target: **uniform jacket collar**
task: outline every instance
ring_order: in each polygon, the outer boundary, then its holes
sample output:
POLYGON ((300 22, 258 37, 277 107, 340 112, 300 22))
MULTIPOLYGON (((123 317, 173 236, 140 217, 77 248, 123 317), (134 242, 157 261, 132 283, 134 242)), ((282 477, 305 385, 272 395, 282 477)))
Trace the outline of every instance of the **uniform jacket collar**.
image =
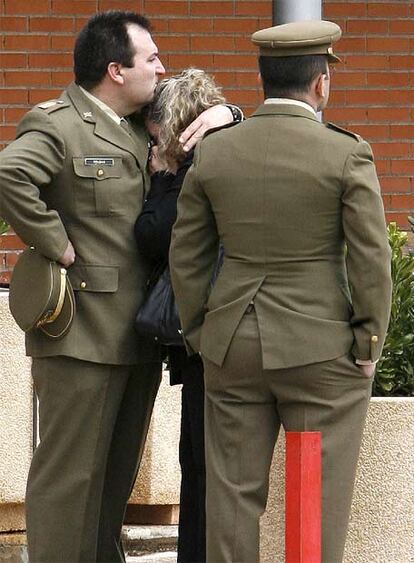
POLYGON ((146 169, 148 154, 148 141, 146 132, 141 120, 136 116, 131 122, 131 136, 120 126, 119 126, 95 104, 86 96, 82 92, 76 84, 72 83, 66 90, 66 94, 84 122, 89 123, 93 126, 95 135, 118 147, 130 152, 136 159, 142 171, 146 169))
POLYGON ((295 117, 301 117, 309 119, 314 121, 319 122, 316 116, 306 109, 301 107, 297 105, 291 104, 285 103, 287 104, 263 104, 257 108, 257 110, 253 113, 251 117, 255 117, 267 115, 285 115, 295 117))

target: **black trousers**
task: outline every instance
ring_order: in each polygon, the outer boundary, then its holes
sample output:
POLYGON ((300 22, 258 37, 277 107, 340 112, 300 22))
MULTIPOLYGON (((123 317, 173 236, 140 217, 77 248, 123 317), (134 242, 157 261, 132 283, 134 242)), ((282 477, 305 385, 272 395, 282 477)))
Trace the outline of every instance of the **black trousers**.
POLYGON ((204 392, 203 369, 201 360, 192 360, 182 371, 182 411, 179 456, 182 474, 180 497, 180 509, 177 563, 205 563, 206 559, 205 484, 204 415, 204 392))

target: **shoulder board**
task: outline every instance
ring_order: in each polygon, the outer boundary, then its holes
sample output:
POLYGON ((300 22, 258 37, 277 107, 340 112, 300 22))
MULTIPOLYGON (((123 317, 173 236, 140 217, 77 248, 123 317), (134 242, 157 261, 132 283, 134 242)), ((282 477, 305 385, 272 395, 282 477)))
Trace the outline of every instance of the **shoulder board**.
POLYGON ((358 141, 359 141, 363 140, 361 136, 355 133, 341 127, 333 123, 330 122, 326 123, 326 127, 327 127, 336 131, 347 135, 352 137, 358 141))
POLYGON ((234 122, 234 121, 224 125, 213 128, 210 129, 206 131, 203 137, 203 139, 213 133, 221 130, 230 128, 236 125, 240 124, 240 122, 234 122))
POLYGON ((64 100, 58 99, 54 99, 56 100, 51 100, 43 102, 37 105, 36 107, 45 111, 48 113, 51 113, 55 111, 64 107, 67 107, 68 105, 64 100))

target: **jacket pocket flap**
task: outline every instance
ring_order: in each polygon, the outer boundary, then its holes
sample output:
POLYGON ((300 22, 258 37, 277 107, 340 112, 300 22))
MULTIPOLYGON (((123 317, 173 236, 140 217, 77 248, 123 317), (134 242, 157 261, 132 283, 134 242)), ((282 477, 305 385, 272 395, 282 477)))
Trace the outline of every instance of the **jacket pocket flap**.
POLYGON ((74 290, 77 291, 102 292, 107 292, 109 293, 118 291, 119 268, 115 266, 85 265, 74 265, 68 269, 68 274, 74 290))
POLYGON ((107 178, 121 178, 122 161, 122 157, 118 156, 83 156, 81 157, 72 157, 73 165, 75 174, 80 177, 91 178, 98 180, 103 180, 107 178))

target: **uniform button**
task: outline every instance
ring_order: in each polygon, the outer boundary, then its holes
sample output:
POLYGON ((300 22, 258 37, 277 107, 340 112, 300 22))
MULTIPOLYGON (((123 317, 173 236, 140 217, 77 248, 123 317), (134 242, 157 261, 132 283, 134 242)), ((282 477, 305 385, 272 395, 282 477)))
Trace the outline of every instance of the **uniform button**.
POLYGON ((371 340, 373 343, 377 343, 378 341, 378 337, 377 335, 373 335, 371 338, 371 340))
POLYGON ((85 281, 82 281, 80 284, 80 288, 85 289, 87 285, 85 281))
POLYGON ((97 176, 102 177, 104 174, 104 170, 102 169, 98 169, 97 172, 97 176))

